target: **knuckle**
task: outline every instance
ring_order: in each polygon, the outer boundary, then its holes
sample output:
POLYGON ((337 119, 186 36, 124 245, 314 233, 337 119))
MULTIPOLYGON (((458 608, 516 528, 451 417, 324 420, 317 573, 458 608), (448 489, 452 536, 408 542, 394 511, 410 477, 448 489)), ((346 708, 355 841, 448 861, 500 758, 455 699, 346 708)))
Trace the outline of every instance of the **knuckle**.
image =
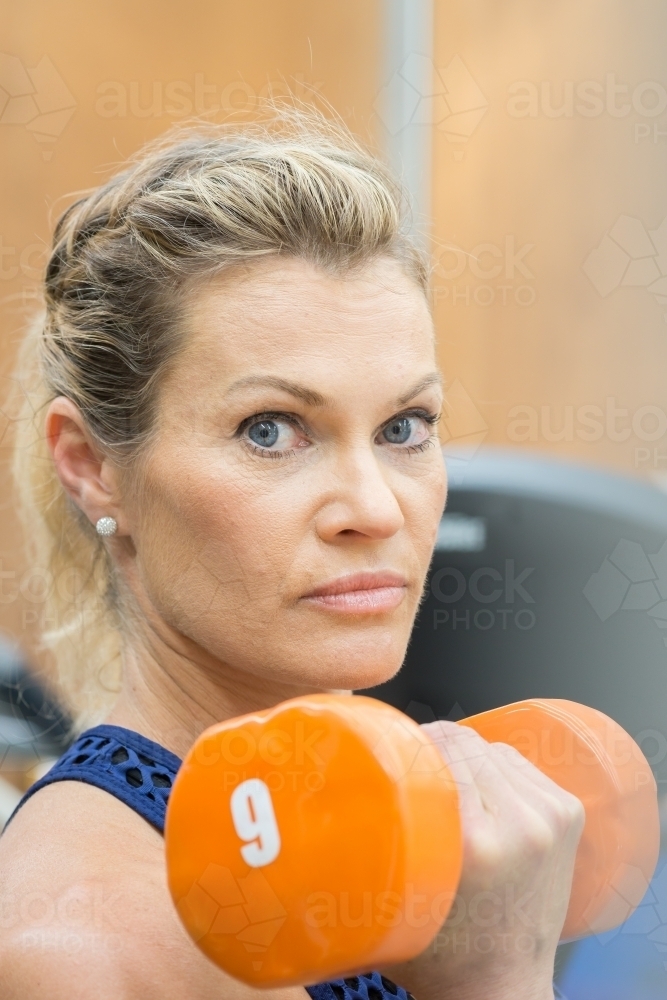
POLYGON ((554 851, 560 838, 551 824, 539 814, 533 814, 529 822, 525 824, 522 847, 522 853, 530 859, 538 860, 548 856, 554 851))
POLYGON ((497 838, 479 833, 467 840, 465 853, 467 866, 474 869, 477 873, 487 878, 494 876, 503 867, 507 852, 497 838))
POLYGON ((561 822, 567 831, 573 828, 579 828, 583 827, 586 817, 586 813, 585 808, 581 800, 573 794, 563 790, 561 798, 559 800, 561 822))
POLYGON ((421 724, 420 728, 434 742, 456 739, 457 732, 460 728, 456 724, 446 720, 439 720, 433 722, 421 724))
POLYGON ((524 770, 532 770, 533 766, 516 748, 508 744, 502 743, 491 743, 490 748, 493 755, 500 757, 510 762, 515 766, 524 770))
POLYGON ((554 783, 549 793, 544 794, 544 801, 550 819, 557 828, 567 829, 586 814, 582 803, 576 796, 560 786, 554 783))
POLYGON ((443 754, 453 760, 462 761, 474 760, 489 755, 489 744, 481 737, 473 731, 455 723, 441 721, 426 724, 421 727, 429 738, 435 743, 443 754))
POLYGON ((585 810, 580 800, 570 793, 559 790, 560 794, 556 796, 549 796, 545 804, 545 819, 553 837, 553 848, 561 844, 575 832, 580 832, 585 821, 585 810))

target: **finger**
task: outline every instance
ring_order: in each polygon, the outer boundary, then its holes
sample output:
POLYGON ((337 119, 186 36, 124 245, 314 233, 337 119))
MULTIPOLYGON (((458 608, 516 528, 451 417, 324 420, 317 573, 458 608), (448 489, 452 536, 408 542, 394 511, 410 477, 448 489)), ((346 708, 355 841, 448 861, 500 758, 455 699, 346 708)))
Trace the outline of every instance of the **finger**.
POLYGON ((575 794, 564 788, 524 757, 517 749, 505 743, 495 743, 490 745, 500 768, 510 783, 518 790, 530 795, 534 799, 535 805, 545 805, 549 808, 553 808, 554 804, 559 808, 563 808, 569 813, 572 820, 583 819, 584 809, 582 802, 575 794))
MULTIPOLYGON (((551 810, 566 811, 571 822, 583 821, 583 807, 579 799, 552 779, 526 758, 515 748, 508 744, 497 742, 486 744, 488 748, 487 754, 507 780, 518 792, 534 800, 534 804, 548 819, 551 810), (539 789, 542 793, 541 798, 537 793, 539 789)), ((493 780, 491 769, 487 766, 485 775, 480 774, 483 785, 488 788, 493 799, 494 786, 488 786, 488 779, 493 780)), ((470 727, 463 725, 458 729, 470 732, 475 732, 470 727)))
MULTIPOLYGON (((489 825, 519 834, 535 828, 534 820, 538 817, 556 837, 569 832, 579 837, 583 820, 583 809, 580 802, 539 770, 510 745, 498 743, 490 744, 469 727, 443 722, 430 724, 424 727, 447 761, 456 780, 469 783, 472 777, 478 794, 463 797, 461 809, 464 828, 469 837, 480 836, 489 825)), ((541 822, 536 829, 544 831, 541 822)))
POLYGON ((448 722, 435 722, 422 727, 436 745, 444 759, 455 774, 459 774, 463 780, 476 782, 479 775, 489 765, 490 751, 490 744, 475 732, 448 722))
POLYGON ((562 791, 562 787, 528 759, 518 750, 510 744, 499 742, 495 742, 490 745, 500 761, 505 762, 513 774, 523 777, 545 791, 555 795, 562 791))
POLYGON ((486 743, 478 737, 476 742, 465 738, 459 726, 446 721, 439 721, 421 726, 436 746, 456 783, 459 795, 459 803, 464 829, 471 823, 479 824, 485 817, 485 809, 474 772, 479 770, 479 758, 486 751, 479 745, 486 743))
POLYGON ((559 786, 536 768, 513 748, 505 744, 492 744, 492 750, 499 768, 503 773, 508 785, 514 789, 517 799, 513 808, 500 813, 500 824, 523 844, 529 855, 545 852, 553 857, 569 854, 574 865, 574 851, 581 837, 585 821, 585 810, 579 799, 559 786))
POLYGON ((499 814, 518 808, 520 794, 508 780, 504 769, 500 768, 501 759, 493 750, 493 746, 472 729, 447 722, 438 722, 423 726, 440 751, 459 786, 463 824, 466 831, 481 832, 491 823, 495 825, 499 814))

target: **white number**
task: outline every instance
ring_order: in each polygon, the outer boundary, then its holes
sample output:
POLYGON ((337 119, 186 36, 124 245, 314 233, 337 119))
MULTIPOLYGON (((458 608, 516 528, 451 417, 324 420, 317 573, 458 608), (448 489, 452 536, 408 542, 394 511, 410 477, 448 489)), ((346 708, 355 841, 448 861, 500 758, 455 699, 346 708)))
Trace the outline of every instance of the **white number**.
POLYGON ((278 856, 281 846, 280 834, 278 829, 269 788, 261 779, 255 778, 244 781, 234 789, 230 799, 231 812, 236 832, 241 839, 247 842, 241 849, 242 856, 248 865, 255 868, 264 866, 270 863, 278 856))

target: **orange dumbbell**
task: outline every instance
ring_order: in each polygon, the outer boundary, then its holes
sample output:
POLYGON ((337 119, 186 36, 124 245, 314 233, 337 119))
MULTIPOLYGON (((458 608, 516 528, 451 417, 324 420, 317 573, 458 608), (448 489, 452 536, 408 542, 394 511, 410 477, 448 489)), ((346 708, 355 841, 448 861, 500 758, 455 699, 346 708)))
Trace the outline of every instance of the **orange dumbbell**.
MULTIPOLYGON (((455 897, 462 867, 462 842, 456 785, 440 753, 417 724, 389 705, 361 696, 312 695, 211 727, 194 744, 177 776, 167 810, 165 837, 169 888, 184 925, 199 947, 226 972, 251 985, 263 987, 310 983, 404 961, 422 952, 438 933, 455 897)), ((564 938, 610 929, 627 917, 653 874, 658 855, 659 829, 655 780, 640 748, 615 722, 598 712, 567 701, 539 700, 518 703, 463 721, 490 742, 508 742, 586 805, 586 821, 578 851, 564 938)))

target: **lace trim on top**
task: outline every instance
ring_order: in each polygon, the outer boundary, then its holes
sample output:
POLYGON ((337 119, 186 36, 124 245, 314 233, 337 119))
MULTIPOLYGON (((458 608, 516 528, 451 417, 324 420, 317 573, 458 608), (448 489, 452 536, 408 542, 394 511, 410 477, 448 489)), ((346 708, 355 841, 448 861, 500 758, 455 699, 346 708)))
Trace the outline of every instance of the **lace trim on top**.
POLYGON ((334 980, 305 988, 313 1000, 414 1000, 413 995, 377 972, 370 972, 360 976, 334 980))
POLYGON ((111 725, 99 725, 84 732, 56 762, 46 775, 31 786, 20 801, 9 820, 34 793, 43 787, 59 780, 78 780, 110 792, 138 813, 163 834, 168 797, 177 772, 182 763, 180 758, 156 743, 131 730, 111 725))

